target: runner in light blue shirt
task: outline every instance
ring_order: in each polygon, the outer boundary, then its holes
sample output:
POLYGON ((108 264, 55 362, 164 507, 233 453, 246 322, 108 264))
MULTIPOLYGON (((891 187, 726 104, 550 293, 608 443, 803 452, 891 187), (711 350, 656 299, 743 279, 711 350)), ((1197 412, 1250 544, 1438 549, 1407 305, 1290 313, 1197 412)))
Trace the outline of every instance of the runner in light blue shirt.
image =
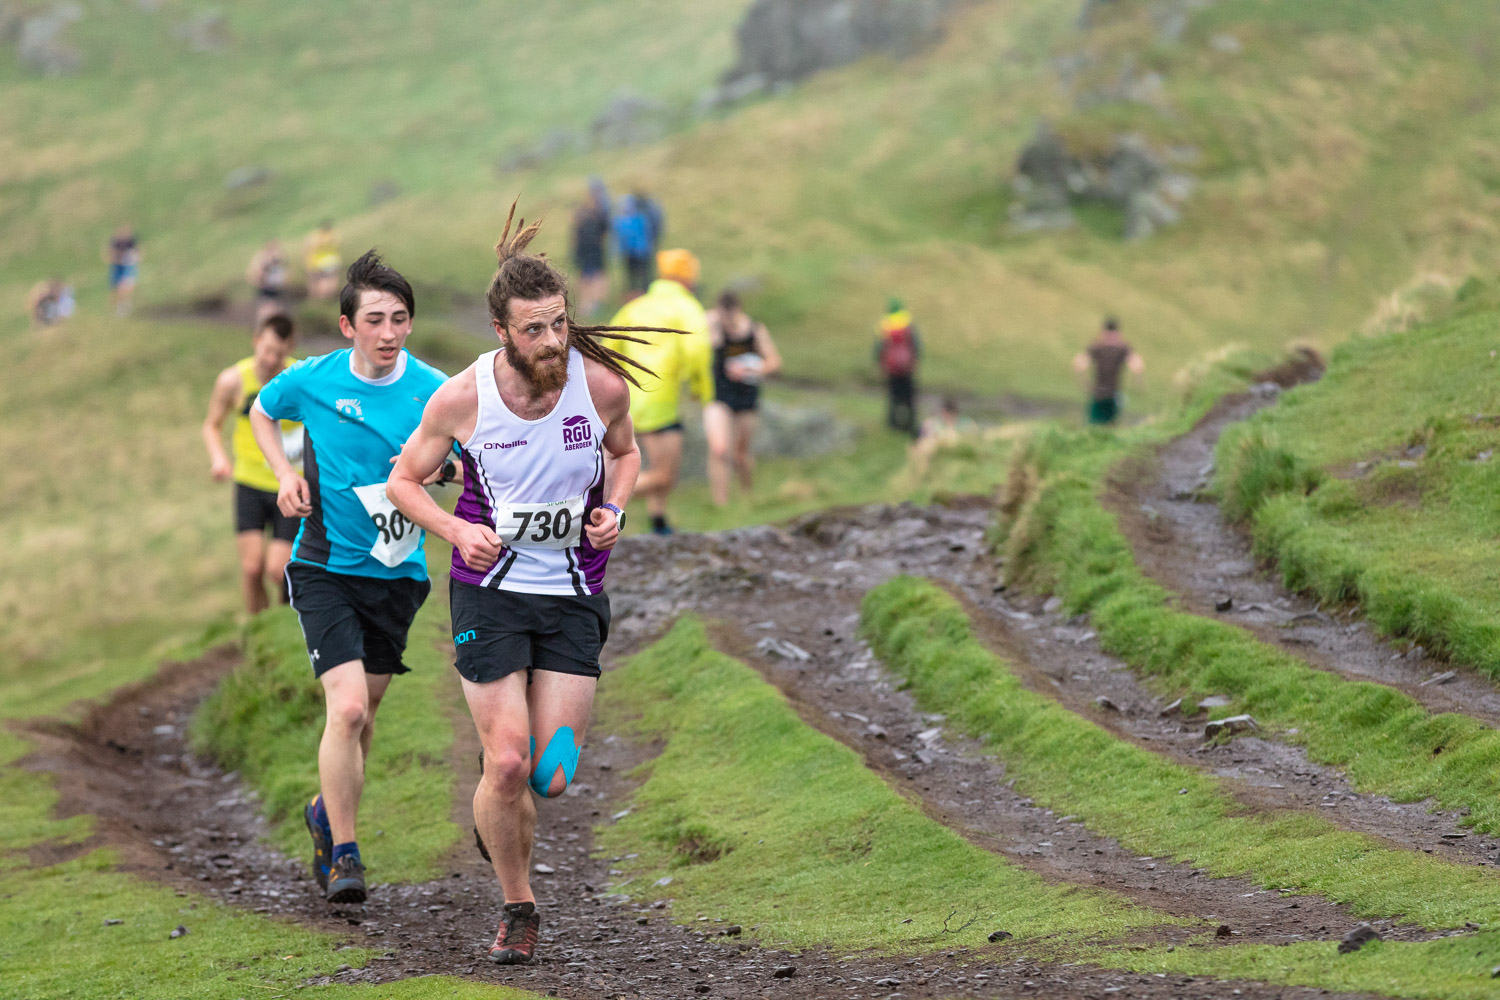
POLYGON ((283 372, 262 388, 251 413, 252 429, 278 484, 278 505, 284 514, 304 518, 287 571, 290 602, 298 617, 314 671, 324 690, 327 716, 319 752, 320 790, 303 812, 313 843, 313 872, 330 903, 362 902, 366 898, 365 871, 354 833, 375 714, 393 675, 408 671, 402 660, 410 625, 430 590, 421 535, 385 498, 385 484, 391 464, 419 423, 426 401, 446 379, 443 373, 410 356, 403 348, 412 326, 414 297, 409 283, 371 251, 352 264, 340 300, 340 329, 353 345, 348 349, 309 359, 283 372), (278 420, 297 419, 305 425, 304 478, 285 460, 278 420))

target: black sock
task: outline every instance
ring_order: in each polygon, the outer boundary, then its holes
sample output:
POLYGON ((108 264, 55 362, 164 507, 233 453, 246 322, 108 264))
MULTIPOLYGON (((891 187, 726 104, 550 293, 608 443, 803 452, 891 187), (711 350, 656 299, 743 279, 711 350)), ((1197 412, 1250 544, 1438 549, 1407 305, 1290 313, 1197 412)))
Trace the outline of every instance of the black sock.
POLYGON ((653 530, 658 531, 665 529, 667 526, 666 518, 662 515, 651 515, 651 523, 653 530))

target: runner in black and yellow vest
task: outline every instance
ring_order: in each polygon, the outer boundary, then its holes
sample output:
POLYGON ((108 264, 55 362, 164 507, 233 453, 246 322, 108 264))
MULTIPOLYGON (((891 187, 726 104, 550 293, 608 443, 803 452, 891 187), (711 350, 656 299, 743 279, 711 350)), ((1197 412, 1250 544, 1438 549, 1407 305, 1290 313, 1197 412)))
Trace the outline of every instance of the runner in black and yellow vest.
MULTIPOLYGON (((269 606, 266 584, 268 579, 281 601, 286 602, 285 569, 301 519, 282 514, 277 505, 278 484, 254 438, 248 413, 262 386, 286 368, 295 341, 292 319, 278 313, 263 318, 254 330, 252 355, 223 370, 216 380, 202 431, 211 462, 211 475, 218 481, 233 479, 236 543, 241 571, 241 583, 247 608, 253 615, 269 606), (223 424, 232 411, 236 416, 232 436, 232 460, 223 443, 223 424), (268 525, 272 533, 268 543, 264 533, 268 525)), ((302 425, 284 420, 282 427, 289 457, 295 452, 300 461, 302 425)))

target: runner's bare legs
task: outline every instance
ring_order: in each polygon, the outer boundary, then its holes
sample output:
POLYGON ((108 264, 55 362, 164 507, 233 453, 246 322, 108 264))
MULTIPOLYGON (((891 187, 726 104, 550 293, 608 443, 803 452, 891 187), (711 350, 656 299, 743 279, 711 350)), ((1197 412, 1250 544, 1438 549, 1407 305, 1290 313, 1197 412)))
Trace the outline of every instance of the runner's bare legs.
POLYGON ((752 493, 755 462, 752 447, 758 416, 757 411, 752 410, 733 414, 733 449, 732 458, 741 488, 748 497, 752 493))
POLYGON ((678 431, 639 434, 637 439, 646 456, 648 468, 641 472, 634 492, 644 496, 649 516, 665 517, 668 497, 676 484, 680 468, 683 445, 683 434, 678 431))
POLYGON ((320 678, 325 693, 326 713, 325 729, 319 747, 319 774, 323 803, 328 815, 333 843, 342 844, 356 841, 356 819, 364 782, 365 766, 372 740, 375 714, 393 675, 387 674, 366 674, 362 661, 353 660, 327 670, 320 678))
MULTIPOLYGON (((528 781, 536 764, 530 752, 530 737, 535 734, 538 757, 543 754, 560 726, 571 726, 576 744, 582 745, 597 683, 594 678, 549 671, 535 671, 528 691, 527 670, 519 670, 486 685, 463 680, 463 689, 484 749, 484 771, 474 795, 475 825, 490 854, 507 903, 535 901, 529 882, 531 854, 537 812, 528 781)), ((555 773, 549 786, 549 794, 560 794, 566 783, 560 773, 555 773)))

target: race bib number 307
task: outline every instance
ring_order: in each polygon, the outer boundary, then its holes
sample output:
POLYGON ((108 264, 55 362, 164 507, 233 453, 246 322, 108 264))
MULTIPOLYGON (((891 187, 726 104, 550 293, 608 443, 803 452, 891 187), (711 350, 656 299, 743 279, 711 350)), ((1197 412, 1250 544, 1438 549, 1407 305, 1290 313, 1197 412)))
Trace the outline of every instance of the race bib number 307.
POLYGON ((385 483, 355 487, 354 491, 364 507, 376 531, 375 543, 370 550, 370 555, 385 566, 393 568, 405 561, 417 547, 421 539, 421 529, 407 519, 386 497, 385 483))
POLYGON ((581 495, 570 499, 551 503, 499 505, 496 512, 496 532, 506 546, 520 548, 535 548, 559 550, 579 546, 584 521, 585 497, 581 495))

